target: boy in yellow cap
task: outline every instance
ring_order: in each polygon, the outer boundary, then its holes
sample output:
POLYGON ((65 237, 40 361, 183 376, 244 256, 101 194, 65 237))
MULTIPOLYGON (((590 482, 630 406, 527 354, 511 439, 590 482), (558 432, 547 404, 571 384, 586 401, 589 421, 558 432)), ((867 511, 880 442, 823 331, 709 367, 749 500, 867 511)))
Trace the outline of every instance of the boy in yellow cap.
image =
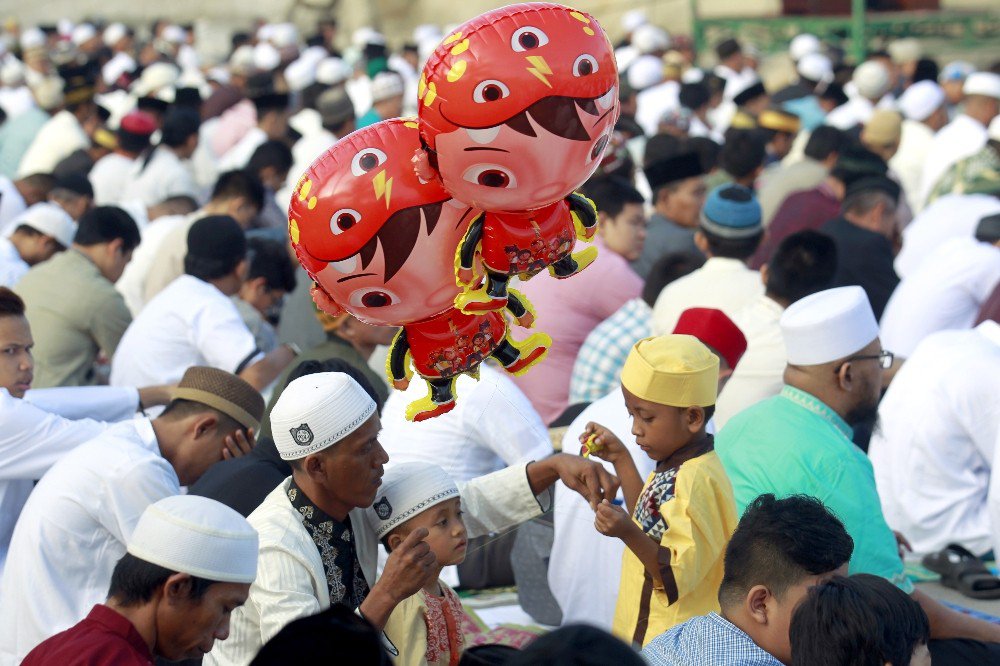
POLYGON ((732 488, 705 429, 715 407, 720 359, 693 335, 668 335, 640 340, 632 349, 623 368, 621 380, 625 402, 633 422, 632 431, 640 448, 658 464, 644 484, 627 449, 606 427, 590 422, 580 440, 592 454, 614 464, 629 513, 605 500, 598 507, 594 526, 604 535, 620 538, 628 547, 623 556, 621 582, 613 626, 616 636, 642 646, 664 631, 692 617, 720 610, 717 595, 723 574, 724 549, 738 521, 732 488))

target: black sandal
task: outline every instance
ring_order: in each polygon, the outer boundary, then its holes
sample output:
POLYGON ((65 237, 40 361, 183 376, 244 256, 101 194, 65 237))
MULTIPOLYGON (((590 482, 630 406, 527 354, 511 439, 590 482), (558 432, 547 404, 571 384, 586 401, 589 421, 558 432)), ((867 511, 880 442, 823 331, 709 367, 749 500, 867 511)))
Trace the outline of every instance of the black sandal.
POLYGON ((978 557, 959 544, 949 544, 942 550, 925 556, 922 561, 923 566, 941 576, 942 585, 956 590, 965 596, 976 599, 1000 599, 1000 579, 989 571, 978 557))

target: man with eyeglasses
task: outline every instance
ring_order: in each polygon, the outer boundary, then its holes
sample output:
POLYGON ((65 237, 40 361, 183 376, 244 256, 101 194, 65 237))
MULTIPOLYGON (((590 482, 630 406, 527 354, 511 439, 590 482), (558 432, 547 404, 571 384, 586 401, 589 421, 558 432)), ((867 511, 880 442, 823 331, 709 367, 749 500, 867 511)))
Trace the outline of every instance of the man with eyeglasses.
POLYGON ((895 536, 883 516, 871 463, 862 451, 852 443, 852 426, 876 416, 884 371, 892 366, 893 354, 881 348, 878 326, 864 289, 855 286, 825 290, 804 298, 789 306, 780 319, 788 359, 782 392, 735 415, 717 435, 714 445, 732 483, 739 512, 761 494, 772 493, 779 497, 802 494, 819 498, 843 523, 856 544, 849 567, 851 573, 879 574, 913 596, 929 617, 932 639, 963 638, 957 649, 975 649, 978 661, 966 662, 956 658, 956 641, 932 640, 931 647, 935 665, 954 663, 988 663, 1000 653, 1000 639, 1000 627, 952 611, 916 589, 905 574, 895 536))

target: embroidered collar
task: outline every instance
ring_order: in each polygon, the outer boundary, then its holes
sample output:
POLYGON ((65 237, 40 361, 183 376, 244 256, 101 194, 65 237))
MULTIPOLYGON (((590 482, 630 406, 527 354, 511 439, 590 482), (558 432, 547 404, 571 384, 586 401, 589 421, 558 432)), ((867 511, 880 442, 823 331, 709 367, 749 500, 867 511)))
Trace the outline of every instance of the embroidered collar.
POLYGON ((853 430, 842 417, 820 400, 811 394, 786 384, 780 393, 781 397, 786 399, 824 419, 834 426, 850 441, 853 437, 853 430))
POLYGON ((659 473, 671 469, 679 468, 685 462, 714 450, 714 439, 712 435, 707 434, 702 438, 698 439, 687 444, 674 452, 667 458, 656 464, 656 472, 659 473))

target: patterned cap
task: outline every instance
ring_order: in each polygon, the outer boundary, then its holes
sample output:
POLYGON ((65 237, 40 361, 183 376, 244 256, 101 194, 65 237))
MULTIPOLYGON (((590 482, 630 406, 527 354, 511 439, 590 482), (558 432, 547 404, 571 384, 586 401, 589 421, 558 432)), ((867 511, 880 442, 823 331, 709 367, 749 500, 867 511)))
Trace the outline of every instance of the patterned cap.
POLYGON ((398 464, 387 468, 374 505, 365 510, 366 517, 379 539, 416 516, 447 500, 459 497, 459 490, 453 479, 439 466, 427 463, 416 462, 398 464))
POLYGON ((236 375, 216 368, 196 366, 189 368, 184 374, 178 386, 172 393, 173 400, 184 400, 201 403, 230 417, 246 428, 258 431, 265 407, 264 401, 260 393, 251 385, 236 375))

